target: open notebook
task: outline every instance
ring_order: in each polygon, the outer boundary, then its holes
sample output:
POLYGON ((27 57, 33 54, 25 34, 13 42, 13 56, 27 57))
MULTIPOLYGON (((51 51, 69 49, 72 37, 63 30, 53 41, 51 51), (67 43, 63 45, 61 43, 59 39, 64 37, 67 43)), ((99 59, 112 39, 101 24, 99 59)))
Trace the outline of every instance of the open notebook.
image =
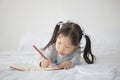
POLYGON ((59 69, 55 66, 50 66, 47 68, 41 68, 41 67, 28 64, 13 64, 9 66, 10 68, 21 71, 34 71, 47 70, 57 70, 59 69))

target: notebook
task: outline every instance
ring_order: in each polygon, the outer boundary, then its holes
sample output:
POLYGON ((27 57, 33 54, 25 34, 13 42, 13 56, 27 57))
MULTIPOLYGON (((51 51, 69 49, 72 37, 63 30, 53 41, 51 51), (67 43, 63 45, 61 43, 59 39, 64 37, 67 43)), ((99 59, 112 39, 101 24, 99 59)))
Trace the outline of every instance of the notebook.
POLYGON ((41 68, 41 67, 28 64, 13 64, 9 66, 10 68, 21 71, 34 71, 47 70, 45 71, 54 70, 58 70, 56 66, 50 66, 47 68, 41 68))

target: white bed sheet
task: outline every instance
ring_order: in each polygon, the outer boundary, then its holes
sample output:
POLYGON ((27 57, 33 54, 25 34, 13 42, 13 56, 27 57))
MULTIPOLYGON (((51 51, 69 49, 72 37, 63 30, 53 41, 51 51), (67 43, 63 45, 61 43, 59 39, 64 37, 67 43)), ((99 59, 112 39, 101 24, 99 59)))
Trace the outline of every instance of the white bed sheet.
POLYGON ((80 65, 68 70, 61 70, 45 71, 25 71, 25 72, 14 70, 9 68, 9 65, 17 63, 18 64, 23 64, 21 63, 29 64, 33 64, 37 66, 38 64, 37 60, 38 60, 36 56, 40 56, 33 52, 26 52, 16 51, 14 52, 0 52, 0 80, 120 80, 120 65, 119 61, 120 55, 117 54, 117 53, 113 55, 113 53, 105 55, 100 55, 96 57, 98 57, 98 61, 94 64, 90 65, 86 64, 84 64, 84 62, 80 65))

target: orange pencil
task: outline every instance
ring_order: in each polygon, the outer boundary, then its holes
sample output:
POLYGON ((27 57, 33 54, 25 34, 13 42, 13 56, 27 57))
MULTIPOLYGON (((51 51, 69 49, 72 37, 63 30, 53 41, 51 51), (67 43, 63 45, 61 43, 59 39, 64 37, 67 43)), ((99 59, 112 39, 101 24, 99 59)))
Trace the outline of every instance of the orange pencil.
POLYGON ((34 44, 33 46, 38 52, 42 57, 48 61, 50 60, 37 48, 34 44))

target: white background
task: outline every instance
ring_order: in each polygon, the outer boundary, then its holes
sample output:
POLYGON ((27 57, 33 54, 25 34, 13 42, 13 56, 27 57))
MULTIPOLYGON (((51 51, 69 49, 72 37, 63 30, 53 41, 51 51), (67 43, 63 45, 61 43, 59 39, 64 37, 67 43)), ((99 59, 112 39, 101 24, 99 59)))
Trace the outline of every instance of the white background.
POLYGON ((93 52, 97 51, 99 53, 105 51, 103 52, 111 51, 115 51, 119 52, 120 46, 120 36, 119 38, 120 32, 120 0, 0 0, 0 51, 9 51, 16 50, 18 49, 21 38, 22 37, 24 33, 31 32, 48 32, 52 31, 56 23, 60 21, 65 21, 70 20, 77 23, 83 28, 84 28, 85 32, 89 34, 92 40, 93 52))

